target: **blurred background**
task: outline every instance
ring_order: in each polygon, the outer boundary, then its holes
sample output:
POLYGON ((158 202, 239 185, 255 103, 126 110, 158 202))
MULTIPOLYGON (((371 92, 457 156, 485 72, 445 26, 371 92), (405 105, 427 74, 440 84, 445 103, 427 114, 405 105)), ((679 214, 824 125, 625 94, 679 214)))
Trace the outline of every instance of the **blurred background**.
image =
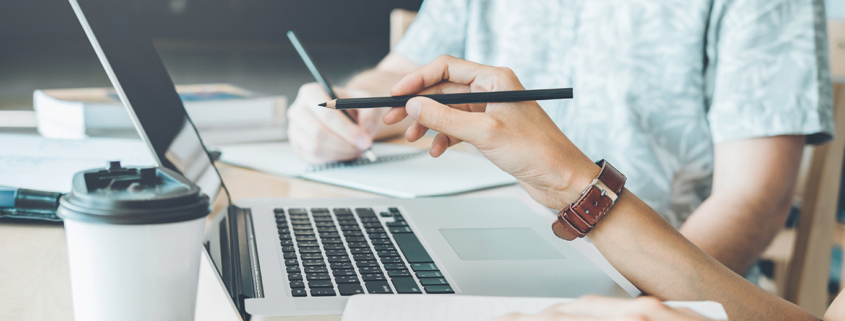
MULTIPOLYGON (((300 84, 314 81, 285 36, 286 30, 294 30, 306 47, 317 65, 329 80, 339 84, 354 73, 374 66, 389 50, 389 13, 395 7, 417 11, 423 0, 359 0, 355 1, 313 0, 133 0, 136 10, 143 19, 170 74, 176 84, 227 83, 265 94, 286 95, 291 102, 300 84)), ((28 0, 24 1, 0 1, 0 110, 32 110, 33 90, 42 89, 110 86, 109 81, 74 14, 67 0, 28 0)))

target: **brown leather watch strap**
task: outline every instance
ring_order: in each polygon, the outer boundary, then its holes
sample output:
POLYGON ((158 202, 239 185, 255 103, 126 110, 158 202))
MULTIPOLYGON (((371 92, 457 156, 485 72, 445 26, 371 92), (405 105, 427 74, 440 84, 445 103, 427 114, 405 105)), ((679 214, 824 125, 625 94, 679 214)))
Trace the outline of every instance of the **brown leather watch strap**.
POLYGON ((601 167, 601 171, 597 178, 584 190, 578 200, 560 212, 557 219, 552 225, 555 235, 569 241, 586 236, 595 225, 611 208, 624 187, 626 177, 609 163, 604 160, 600 160, 596 164, 601 167))

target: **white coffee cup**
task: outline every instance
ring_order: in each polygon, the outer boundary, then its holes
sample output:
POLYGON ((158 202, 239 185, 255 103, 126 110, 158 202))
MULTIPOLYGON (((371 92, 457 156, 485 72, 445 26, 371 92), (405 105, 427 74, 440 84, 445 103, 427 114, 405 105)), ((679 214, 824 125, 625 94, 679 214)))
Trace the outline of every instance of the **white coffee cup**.
POLYGON ((58 215, 64 219, 67 239, 75 320, 193 320, 194 316, 202 237, 205 225, 205 218, 210 211, 209 200, 196 186, 175 172, 161 168, 121 168, 119 163, 113 163, 109 169, 82 172, 75 175, 72 192, 61 199, 58 215))

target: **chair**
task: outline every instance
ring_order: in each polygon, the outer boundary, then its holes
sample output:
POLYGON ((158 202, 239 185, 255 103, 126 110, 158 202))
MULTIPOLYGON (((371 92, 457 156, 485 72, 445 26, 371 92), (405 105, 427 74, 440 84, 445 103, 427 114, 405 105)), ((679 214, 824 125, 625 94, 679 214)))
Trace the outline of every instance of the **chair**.
POLYGON ((796 228, 783 230, 775 239, 762 257, 774 262, 774 292, 819 317, 823 316, 829 301, 828 286, 831 249, 835 242, 834 232, 843 164, 843 154, 845 154, 845 85, 834 82, 834 120, 837 131, 833 141, 823 145, 805 148, 796 194, 800 209, 800 219, 796 228))

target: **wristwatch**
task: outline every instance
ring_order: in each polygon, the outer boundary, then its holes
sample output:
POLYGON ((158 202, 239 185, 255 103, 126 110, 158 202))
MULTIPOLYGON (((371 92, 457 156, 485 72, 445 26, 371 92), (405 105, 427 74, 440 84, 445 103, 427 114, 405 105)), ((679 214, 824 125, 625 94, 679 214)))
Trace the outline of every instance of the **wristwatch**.
POLYGON ((553 232, 560 238, 569 241, 586 236, 600 219, 607 213, 614 204, 624 187, 626 177, 608 162, 603 159, 595 163, 602 168, 597 178, 593 180, 591 184, 586 187, 577 201, 559 212, 557 219, 552 225, 553 232))

